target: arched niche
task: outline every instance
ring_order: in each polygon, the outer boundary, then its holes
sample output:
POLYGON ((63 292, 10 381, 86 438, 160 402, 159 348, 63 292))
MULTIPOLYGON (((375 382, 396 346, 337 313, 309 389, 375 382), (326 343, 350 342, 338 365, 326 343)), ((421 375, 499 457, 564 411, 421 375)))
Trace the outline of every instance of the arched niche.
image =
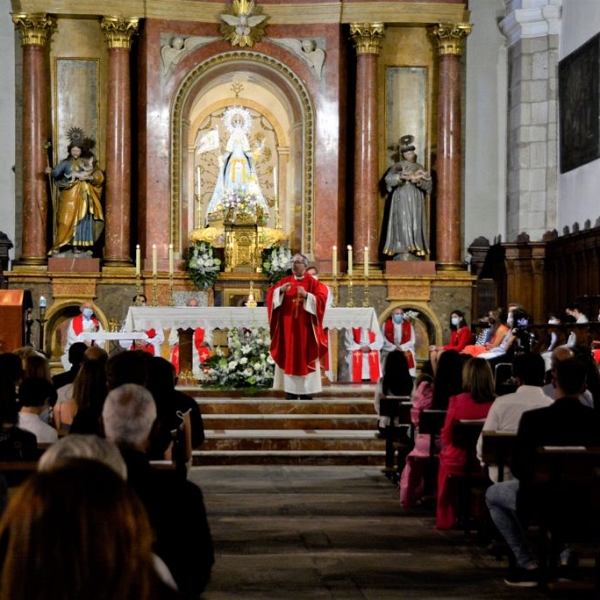
MULTIPOLYGON (((197 132, 207 118, 228 106, 242 106, 264 116, 272 128, 276 147, 272 149, 276 158, 269 167, 278 166, 277 188, 280 211, 280 223, 292 248, 312 256, 314 244, 314 136, 315 120, 313 104, 303 83, 287 66, 272 57, 250 51, 232 51, 211 58, 196 65, 183 80, 176 94, 172 109, 170 240, 177 252, 183 252, 189 244, 189 233, 203 222, 197 200, 195 144, 197 132)), ((269 175, 268 167, 263 178, 269 175)), ((203 211, 207 204, 203 201, 203 211)))

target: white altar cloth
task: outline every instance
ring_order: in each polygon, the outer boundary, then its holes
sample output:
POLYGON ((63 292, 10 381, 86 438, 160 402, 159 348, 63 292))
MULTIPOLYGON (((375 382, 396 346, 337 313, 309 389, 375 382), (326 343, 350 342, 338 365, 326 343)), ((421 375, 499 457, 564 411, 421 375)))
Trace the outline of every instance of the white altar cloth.
MULTIPOLYGON (((124 327, 124 332, 130 332, 151 329, 166 329, 179 328, 184 329, 201 327, 206 330, 240 327, 268 327, 267 307, 248 308, 244 307, 129 307, 124 327)), ((328 308, 325 313, 324 326, 330 329, 343 329, 359 327, 375 331, 380 329, 375 310, 371 307, 366 308, 328 308)))

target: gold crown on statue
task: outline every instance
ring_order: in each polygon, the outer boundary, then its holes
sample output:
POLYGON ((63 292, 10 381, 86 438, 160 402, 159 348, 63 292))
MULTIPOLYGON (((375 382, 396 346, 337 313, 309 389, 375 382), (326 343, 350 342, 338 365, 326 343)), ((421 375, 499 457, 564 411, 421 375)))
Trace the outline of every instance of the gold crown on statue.
POLYGON ((67 133, 67 137, 70 143, 70 147, 76 147, 80 148, 84 152, 90 152, 95 145, 95 140, 92 138, 86 137, 84 132, 81 128, 77 127, 71 127, 67 133))
POLYGON ((413 150, 414 152, 415 148, 414 143, 415 137, 411 135, 405 135, 400 138, 399 143, 401 153, 413 150))

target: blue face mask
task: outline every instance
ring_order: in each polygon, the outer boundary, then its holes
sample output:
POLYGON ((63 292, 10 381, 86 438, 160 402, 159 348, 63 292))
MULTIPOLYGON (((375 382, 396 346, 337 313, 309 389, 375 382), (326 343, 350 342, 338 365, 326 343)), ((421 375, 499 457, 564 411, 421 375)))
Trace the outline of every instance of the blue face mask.
POLYGON ((93 310, 88 308, 85 308, 82 312, 83 316, 87 319, 89 319, 91 318, 93 314, 93 310))
POLYGON ((404 315, 402 314, 395 314, 393 318, 395 323, 399 324, 403 322, 404 318, 404 315))
POLYGON ((457 317, 452 317, 451 320, 451 324, 456 327, 459 325, 460 321, 461 320, 457 317))

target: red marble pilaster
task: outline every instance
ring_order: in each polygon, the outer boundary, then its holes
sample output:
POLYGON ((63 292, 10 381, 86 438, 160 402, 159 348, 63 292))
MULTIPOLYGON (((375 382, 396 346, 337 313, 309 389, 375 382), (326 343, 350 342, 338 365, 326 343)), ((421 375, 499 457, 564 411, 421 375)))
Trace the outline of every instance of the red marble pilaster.
POLYGON ((48 181, 45 170, 48 166, 48 141, 49 123, 48 100, 49 79, 47 49, 46 43, 56 25, 54 19, 45 15, 14 14, 13 21, 20 34, 23 50, 23 115, 22 138, 22 191, 23 213, 23 234, 22 253, 19 263, 25 265, 42 265, 47 263, 48 181))
POLYGON ((439 60, 439 98, 437 132, 438 151, 437 158, 437 173, 438 177, 437 190, 436 225, 437 242, 436 251, 436 267, 441 270, 460 270, 464 268, 461 256, 461 232, 460 213, 461 191, 461 71, 460 58, 464 45, 464 41, 471 30, 471 24, 442 24, 433 28, 431 32, 438 45, 439 60))
POLYGON ((132 264, 130 252, 131 180, 131 108, 130 53, 132 36, 137 32, 138 19, 104 18, 101 23, 109 46, 106 163, 106 222, 104 260, 105 266, 124 266, 132 264))
POLYGON ((381 39, 385 29, 382 23, 351 23, 350 28, 352 38, 356 46, 357 61, 356 103, 354 182, 354 248, 358 263, 377 264, 378 240, 378 166, 377 63, 381 39), (364 247, 369 247, 368 256, 364 256, 364 247))

